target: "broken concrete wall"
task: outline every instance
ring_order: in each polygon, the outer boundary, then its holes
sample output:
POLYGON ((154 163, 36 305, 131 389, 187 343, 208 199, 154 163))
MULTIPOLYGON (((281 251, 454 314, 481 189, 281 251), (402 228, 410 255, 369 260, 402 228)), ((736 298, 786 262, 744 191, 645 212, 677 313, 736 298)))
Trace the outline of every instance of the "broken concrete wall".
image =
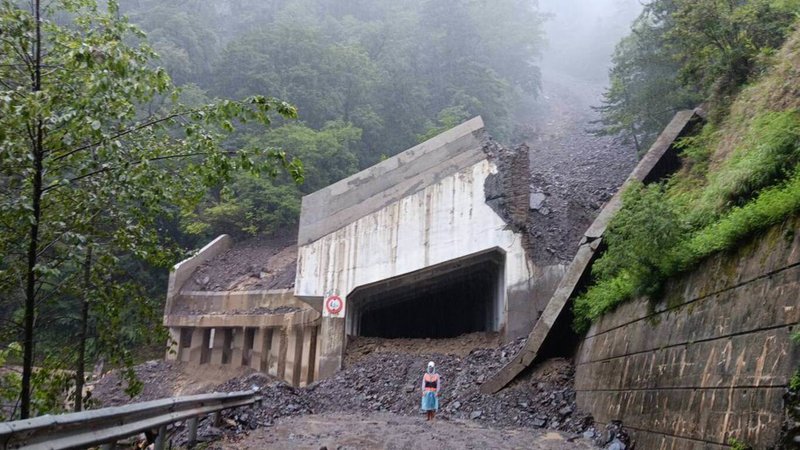
POLYGON ((790 335, 800 320, 800 219, 792 219, 730 253, 712 257, 696 270, 668 284, 662 297, 654 303, 643 299, 623 305, 594 324, 582 342, 577 358, 576 389, 578 407, 592 414, 600 426, 620 419, 634 434, 639 449, 723 449, 731 437, 760 449, 776 443, 784 417, 784 396, 789 379, 800 362, 800 346, 791 342, 790 335))
POLYGON ((531 193, 532 179, 529 167, 529 148, 524 144, 512 149, 508 149, 490 140, 484 146, 484 150, 498 169, 486 179, 484 189, 487 203, 505 222, 509 228, 520 236, 523 248, 531 265, 532 277, 535 281, 530 290, 517 290, 509 293, 506 332, 506 339, 513 339, 527 335, 543 312, 563 276, 566 272, 567 266, 563 264, 536 265, 534 255, 538 252, 544 251, 544 241, 536 244, 533 230, 534 216, 541 213, 540 208, 543 199, 536 194, 531 193))
POLYGON ((173 298, 177 295, 184 285, 199 266, 229 249, 232 244, 232 240, 230 236, 226 235, 221 235, 205 246, 194 255, 182 261, 174 266, 170 273, 167 294, 167 300, 165 310, 165 314, 171 310, 172 302, 173 298))
MULTIPOLYGON (((482 385, 481 390, 485 393, 494 393, 503 388, 538 358, 549 336, 559 336, 564 329, 570 326, 569 321, 568 306, 570 301, 581 288, 589 273, 602 239, 603 234, 611 219, 622 206, 621 196, 626 186, 634 182, 651 182, 659 179, 675 170, 680 164, 674 144, 680 137, 690 135, 701 121, 701 116, 695 111, 688 110, 678 112, 628 178, 625 184, 604 207, 593 223, 585 233, 577 252, 571 264, 565 268, 554 267, 555 275, 550 277, 552 283, 557 285, 542 312, 537 318, 525 344, 520 353, 482 385)), ((557 338, 552 338, 556 347, 565 345, 557 338)), ((547 288, 545 292, 550 292, 548 284, 544 283, 547 288)))

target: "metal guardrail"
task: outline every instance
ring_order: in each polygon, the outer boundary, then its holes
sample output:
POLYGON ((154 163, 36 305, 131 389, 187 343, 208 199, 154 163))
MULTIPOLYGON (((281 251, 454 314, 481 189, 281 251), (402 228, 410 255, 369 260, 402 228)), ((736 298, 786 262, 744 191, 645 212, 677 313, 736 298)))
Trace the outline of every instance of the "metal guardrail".
POLYGON ((167 437, 167 426, 187 419, 189 431, 189 445, 196 443, 198 419, 204 415, 214 413, 217 421, 222 410, 251 405, 260 405, 262 399, 257 390, 228 393, 216 393, 178 397, 144 402, 118 407, 112 407, 58 415, 47 415, 29 419, 0 423, 0 449, 68 449, 101 446, 105 449, 111 449, 116 441, 147 431, 157 432, 155 446, 156 450, 165 449, 167 437))

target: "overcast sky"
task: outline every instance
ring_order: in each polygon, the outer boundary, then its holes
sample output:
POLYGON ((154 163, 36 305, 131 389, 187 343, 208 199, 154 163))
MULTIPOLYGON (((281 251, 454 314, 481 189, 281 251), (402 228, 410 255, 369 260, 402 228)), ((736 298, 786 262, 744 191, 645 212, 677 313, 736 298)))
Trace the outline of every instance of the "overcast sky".
POLYGON ((639 0, 539 0, 540 9, 553 15, 545 27, 549 44, 542 63, 543 69, 567 72, 577 76, 605 79, 611 55, 618 40, 628 34, 632 22, 643 8, 639 0))

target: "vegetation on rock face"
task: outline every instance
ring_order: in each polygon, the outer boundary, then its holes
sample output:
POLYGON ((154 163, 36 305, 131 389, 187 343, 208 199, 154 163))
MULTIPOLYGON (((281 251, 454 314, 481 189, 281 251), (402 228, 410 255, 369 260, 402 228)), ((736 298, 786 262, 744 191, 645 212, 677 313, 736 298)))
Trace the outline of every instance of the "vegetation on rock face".
POLYGON ((689 270, 711 254, 733 248, 745 238, 800 213, 800 109, 795 104, 780 96, 769 102, 753 102, 754 98, 769 98, 776 85, 795 85, 800 82, 800 71, 788 69, 800 66, 800 54, 797 50, 800 36, 800 30, 789 39, 770 69, 732 103, 729 115, 706 124, 701 134, 682 140, 684 165, 680 171, 664 182, 645 186, 634 184, 623 194, 623 207, 610 224, 604 238, 608 248, 593 267, 594 283, 575 302, 576 329, 585 330, 591 322, 620 303, 638 296, 655 296, 667 278, 689 270))

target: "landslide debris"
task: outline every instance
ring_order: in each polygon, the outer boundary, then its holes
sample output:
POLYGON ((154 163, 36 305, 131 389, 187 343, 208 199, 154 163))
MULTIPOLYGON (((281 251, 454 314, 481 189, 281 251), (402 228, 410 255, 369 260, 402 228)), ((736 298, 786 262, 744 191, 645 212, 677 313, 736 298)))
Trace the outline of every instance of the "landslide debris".
POLYGON ((140 402, 177 396, 198 394, 215 391, 220 384, 232 379, 241 379, 253 374, 256 370, 246 367, 204 366, 201 370, 181 362, 161 360, 153 360, 133 367, 136 377, 142 384, 142 391, 132 399, 125 391, 129 384, 120 370, 116 369, 104 374, 88 386, 91 391, 91 405, 96 408, 125 405, 134 402, 140 402))
POLYGON ((227 251, 199 266, 182 289, 190 291, 232 291, 286 289, 294 286, 297 256, 296 229, 288 229, 272 237, 258 237, 236 243, 227 251))
POLYGON ((545 265, 569 262, 576 252, 583 234, 605 204, 619 188, 634 168, 638 160, 634 144, 622 142, 612 136, 598 136, 591 132, 600 116, 592 107, 601 104, 604 84, 546 70, 543 73, 542 95, 530 114, 528 129, 520 133, 529 147, 530 187, 530 217, 528 233, 535 244, 529 254, 535 264, 545 265))
MULTIPOLYGON (((453 339, 435 340, 356 338, 349 343, 345 360, 346 367, 332 378, 318 381, 305 388, 295 388, 264 374, 247 369, 238 374, 228 372, 230 380, 219 382, 223 372, 215 372, 213 367, 189 368, 180 363, 156 361, 136 367, 145 384, 145 390, 135 401, 199 392, 187 387, 208 375, 219 383, 201 391, 231 392, 259 388, 265 399, 260 409, 239 409, 226 412, 221 423, 214 425, 209 418, 201 420, 198 434, 201 441, 214 441, 222 437, 233 438, 256 428, 272 426, 280 418, 316 414, 353 414, 392 413, 402 416, 419 417, 420 381, 428 360, 434 361, 442 378, 443 390, 439 420, 473 421, 487 428, 524 428, 557 430, 589 438, 595 437, 591 418, 576 409, 573 385, 574 369, 570 361, 562 358, 548 360, 520 377, 506 389, 494 395, 480 394, 479 387, 486 379, 516 354, 524 343, 522 338, 498 347, 497 334, 476 333, 453 339)), ((117 378, 107 375, 104 387, 95 387, 96 397, 103 397, 103 405, 121 404, 127 399, 117 378)), ((186 428, 181 424, 173 430, 173 443, 185 444, 186 428)))
MULTIPOLYGON (((575 408, 575 395, 572 385, 574 373, 571 363, 564 359, 551 360, 537 370, 526 375, 509 388, 494 395, 481 394, 478 389, 482 383, 515 355, 524 343, 522 338, 502 346, 493 348, 475 348, 464 355, 437 353, 412 353, 378 350, 360 358, 330 379, 322 380, 308 387, 305 391, 315 412, 348 412, 381 411, 414 416, 419 410, 421 376, 428 360, 434 361, 442 378, 443 388, 440 417, 476 420, 493 427, 527 427, 555 429, 574 433, 583 432, 591 422, 575 408)), ((348 356, 364 347, 357 339, 348 348, 348 356)))

